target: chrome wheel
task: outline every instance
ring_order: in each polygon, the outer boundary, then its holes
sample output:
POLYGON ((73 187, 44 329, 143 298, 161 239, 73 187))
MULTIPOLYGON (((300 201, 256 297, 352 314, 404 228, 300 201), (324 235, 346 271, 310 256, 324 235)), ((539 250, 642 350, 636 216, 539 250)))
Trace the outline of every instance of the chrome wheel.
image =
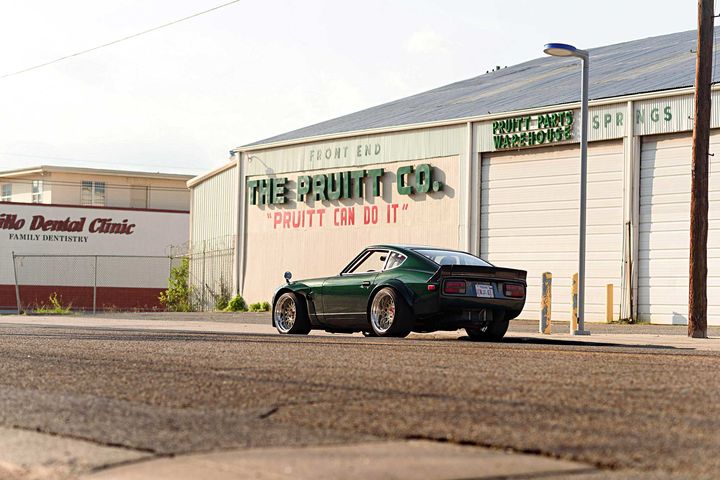
POLYGON ((394 297, 387 289, 382 290, 374 297, 371 308, 371 320, 373 328, 378 334, 386 333, 392 326, 395 319, 396 309, 394 297))
POLYGON ((278 301, 275 308, 274 317, 276 328, 283 333, 289 333, 295 324, 297 316, 297 310, 295 300, 291 294, 284 294, 278 301))

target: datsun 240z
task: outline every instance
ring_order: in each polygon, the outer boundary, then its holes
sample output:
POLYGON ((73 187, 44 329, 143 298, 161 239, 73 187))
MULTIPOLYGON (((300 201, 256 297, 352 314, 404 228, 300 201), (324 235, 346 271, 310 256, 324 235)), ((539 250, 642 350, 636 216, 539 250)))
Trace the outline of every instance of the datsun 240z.
POLYGON ((389 244, 368 247, 353 259, 339 274, 324 278, 292 281, 290 272, 285 273, 286 283, 277 290, 273 298, 272 323, 281 334, 308 334, 313 328, 335 333, 363 332, 366 336, 405 337, 411 332, 465 329, 472 340, 500 340, 507 331, 509 320, 518 316, 524 307, 526 292, 526 271, 497 267, 480 258, 464 252, 438 248, 389 244))

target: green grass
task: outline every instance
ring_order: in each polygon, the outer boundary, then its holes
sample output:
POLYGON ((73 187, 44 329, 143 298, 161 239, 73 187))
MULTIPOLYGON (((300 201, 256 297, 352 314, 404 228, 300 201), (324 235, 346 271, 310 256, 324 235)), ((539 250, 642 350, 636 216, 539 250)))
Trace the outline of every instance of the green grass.
POLYGON ((71 313, 72 306, 73 305, 69 304, 65 307, 62 303, 61 298, 58 298, 57 293, 53 292, 49 298, 49 304, 43 304, 33 309, 33 313, 40 314, 44 314, 65 315, 71 313))

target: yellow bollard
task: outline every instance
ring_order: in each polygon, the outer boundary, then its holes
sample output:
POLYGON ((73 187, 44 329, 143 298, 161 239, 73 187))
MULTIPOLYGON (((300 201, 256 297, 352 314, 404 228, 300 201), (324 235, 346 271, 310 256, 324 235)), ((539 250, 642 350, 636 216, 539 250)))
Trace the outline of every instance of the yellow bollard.
POLYGON ((541 308, 540 326, 539 331, 544 334, 551 334, 551 316, 552 294, 552 275, 549 271, 542 274, 542 285, 541 308))
POLYGON ((613 284, 606 284, 606 323, 612 323, 613 319, 613 284))
POLYGON ((570 329, 570 333, 573 334, 578 328, 578 273, 575 273, 572 278, 572 285, 571 289, 572 301, 572 312, 570 329))

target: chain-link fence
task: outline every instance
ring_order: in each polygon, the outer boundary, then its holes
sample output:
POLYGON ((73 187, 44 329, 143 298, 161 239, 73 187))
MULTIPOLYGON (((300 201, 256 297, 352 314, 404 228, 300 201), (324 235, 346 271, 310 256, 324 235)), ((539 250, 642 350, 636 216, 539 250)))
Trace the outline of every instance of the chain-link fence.
POLYGON ((201 242, 194 245, 186 244, 170 247, 166 256, 61 255, 43 254, 21 255, 13 254, 12 265, 15 282, 15 301, 18 311, 31 311, 44 310, 61 305, 65 308, 89 311, 136 310, 161 310, 165 308, 159 300, 160 293, 167 290, 173 269, 187 259, 189 269, 188 278, 190 308, 197 311, 208 311, 217 310, 227 304, 234 292, 234 235, 201 242))
MULTIPOLYGON (((210 311, 222 308, 233 295, 234 287, 234 236, 227 236, 201 242, 188 246, 185 256, 189 259, 189 282, 191 293, 191 304, 196 311, 210 311)), ((180 253, 175 248, 174 253, 180 253)))
POLYGON ((168 281, 172 268, 180 264, 182 258, 162 256, 65 255, 13 255, 16 301, 18 310, 39 310, 57 308, 70 308, 74 310, 98 311, 127 310, 158 310, 163 308, 159 300, 160 293, 168 288, 168 281))

